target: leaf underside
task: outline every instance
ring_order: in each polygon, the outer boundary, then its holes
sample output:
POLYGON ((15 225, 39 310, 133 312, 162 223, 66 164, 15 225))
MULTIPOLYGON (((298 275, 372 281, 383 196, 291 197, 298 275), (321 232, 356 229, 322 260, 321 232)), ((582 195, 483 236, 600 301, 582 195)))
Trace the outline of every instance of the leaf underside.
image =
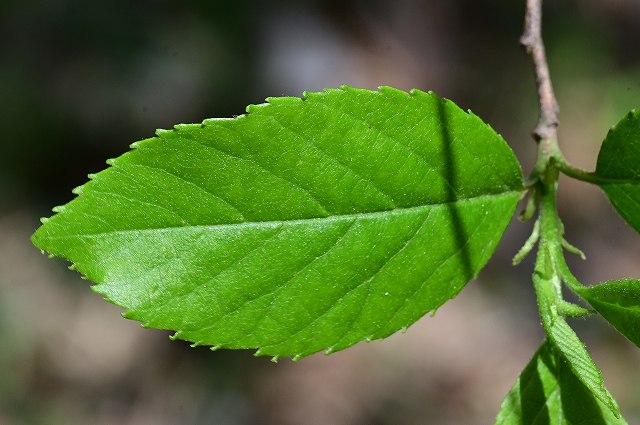
POLYGON ((551 343, 545 341, 538 350, 503 401, 501 408, 494 425, 623 425, 627 422, 622 418, 616 418, 611 411, 586 388, 564 362, 551 343))
POLYGON ((631 227, 640 233, 640 110, 635 110, 630 112, 617 124, 610 130, 602 145, 597 161, 596 174, 602 177, 624 181, 624 183, 609 183, 600 185, 617 211, 631 227))
POLYGON ((522 188, 521 168, 503 139, 475 116, 430 93, 382 88, 376 92, 346 87, 307 94, 302 98, 270 98, 266 104, 248 106, 248 114, 232 119, 212 119, 196 125, 181 125, 131 146, 135 149, 108 163, 111 167, 91 177, 88 183, 74 191, 78 197, 57 211, 33 236, 34 245, 54 255, 69 259, 106 299, 126 309, 125 317, 142 321, 144 326, 175 330, 178 338, 217 348, 257 348, 260 355, 302 357, 321 350, 336 351, 364 340, 379 339, 407 326, 456 295, 490 258, 515 208, 522 188))
POLYGON ((534 285, 537 295, 542 323, 550 343, 562 359, 564 364, 571 370, 573 375, 581 382, 584 387, 616 416, 620 416, 619 406, 604 384, 604 380, 601 372, 587 351, 585 346, 563 317, 559 315, 554 305, 553 285, 537 274, 534 277, 534 285))

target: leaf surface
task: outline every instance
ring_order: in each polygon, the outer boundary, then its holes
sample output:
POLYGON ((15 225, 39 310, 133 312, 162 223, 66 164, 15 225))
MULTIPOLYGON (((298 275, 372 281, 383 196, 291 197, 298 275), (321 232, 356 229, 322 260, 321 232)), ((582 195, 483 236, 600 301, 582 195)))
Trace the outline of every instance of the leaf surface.
POLYGON ((634 279, 621 279, 623 280, 610 281, 595 286, 574 288, 579 295, 589 302, 590 305, 622 334, 639 347, 640 347, 640 280, 634 279))
POLYGON ((543 326, 550 342, 572 372, 577 378, 603 405, 607 406, 616 417, 620 417, 620 410, 615 400, 605 386, 603 377, 601 372, 587 351, 585 346, 566 321, 557 311, 557 307, 554 302, 554 285, 544 279, 537 273, 534 277, 534 285, 538 299, 540 313, 543 326))
POLYGON ((197 125, 181 125, 133 145, 135 149, 108 163, 112 166, 75 191, 79 196, 56 212, 33 236, 35 246, 73 262, 76 268, 97 284, 93 288, 111 302, 126 308, 126 317, 144 322, 144 326, 175 330, 178 338, 218 348, 258 348, 258 354, 300 357, 322 350, 332 352, 365 340, 381 338, 407 326, 456 295, 490 258, 515 208, 523 186, 520 167, 505 141, 475 116, 430 93, 383 88, 378 92, 346 87, 305 94, 304 98, 270 98, 266 104, 248 106, 248 114, 232 119, 212 119, 197 125))
POLYGON ((630 112, 617 124, 610 130, 602 145, 597 161, 596 174, 607 179, 619 180, 619 183, 608 183, 600 185, 617 211, 631 227, 640 233, 640 110, 635 110, 630 112))
POLYGON ((561 358, 550 342, 545 341, 533 357, 503 401, 495 425, 625 425, 626 421, 622 418, 618 419, 613 415, 609 408, 592 395, 561 358))

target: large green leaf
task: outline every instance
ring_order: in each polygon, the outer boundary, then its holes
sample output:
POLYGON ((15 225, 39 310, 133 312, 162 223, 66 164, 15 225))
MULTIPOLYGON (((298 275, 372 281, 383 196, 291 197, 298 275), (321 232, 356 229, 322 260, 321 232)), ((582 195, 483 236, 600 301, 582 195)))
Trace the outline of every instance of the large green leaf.
POLYGON ((564 362, 551 343, 545 341, 524 370, 504 400, 494 425, 623 425, 627 422, 622 418, 616 418, 609 409, 591 393, 564 362))
POLYGON ((596 174, 605 178, 620 181, 600 185, 609 198, 613 206, 631 227, 640 233, 640 110, 634 110, 629 113, 617 124, 610 130, 602 145, 597 161, 596 174))
POLYGON ((582 297, 601 315, 617 329, 622 334, 639 347, 640 347, 640 280, 634 279, 621 279, 623 280, 611 281, 590 287, 582 287, 574 288, 578 294, 582 297))
POLYGON ((127 310, 126 317, 142 321, 146 326, 176 330, 176 337, 198 344, 232 348, 259 348, 258 354, 300 357, 322 350, 335 351, 362 341, 385 337, 410 324, 456 295, 490 258, 514 210, 522 189, 521 169, 505 141, 477 117, 430 93, 382 88, 377 92, 346 87, 294 98, 270 98, 267 104, 248 106, 248 114, 232 119, 210 119, 199 125, 182 125, 139 143, 76 191, 79 196, 56 212, 33 236, 35 246, 72 261, 77 269, 97 284, 94 290, 127 310))

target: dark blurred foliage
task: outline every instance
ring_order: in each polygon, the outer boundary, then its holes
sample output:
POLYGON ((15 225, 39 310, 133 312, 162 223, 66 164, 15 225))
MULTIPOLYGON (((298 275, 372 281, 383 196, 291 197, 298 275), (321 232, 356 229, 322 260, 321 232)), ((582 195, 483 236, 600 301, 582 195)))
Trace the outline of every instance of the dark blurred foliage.
MULTIPOLYGON (((104 169, 106 159, 123 154, 131 142, 152 136, 154 129, 207 118, 243 114, 246 104, 263 102, 263 98, 348 84, 372 89, 379 85, 432 90, 475 112, 508 139, 528 172, 536 150, 529 136, 538 114, 530 62, 518 46, 525 0, 450 0, 168 1, 1 0, 0 9, 0 309, 0 424, 490 424, 502 398, 542 338, 529 279, 531 262, 510 269, 510 258, 529 233, 530 225, 514 222, 497 254, 484 273, 434 317, 421 320, 408 333, 325 357, 319 354, 294 365, 286 360, 275 366, 246 352, 215 352, 167 340, 165 332, 146 330, 118 317, 119 309, 100 301, 74 273, 40 255, 27 241, 40 216, 49 215, 50 207, 70 201, 72 188, 86 182, 86 174, 104 169)), ((569 160, 592 169, 599 145, 609 126, 640 101, 640 4, 635 0, 563 0, 545 4, 544 31, 553 76, 562 110, 561 143, 569 160)), ((615 215, 597 189, 563 179, 561 207, 570 239, 588 252, 592 261, 574 267, 590 283, 626 275, 640 275, 637 259, 639 240, 615 215)), ((640 421, 639 351, 597 320, 574 322, 604 372, 609 386, 620 400, 630 424, 640 421)))

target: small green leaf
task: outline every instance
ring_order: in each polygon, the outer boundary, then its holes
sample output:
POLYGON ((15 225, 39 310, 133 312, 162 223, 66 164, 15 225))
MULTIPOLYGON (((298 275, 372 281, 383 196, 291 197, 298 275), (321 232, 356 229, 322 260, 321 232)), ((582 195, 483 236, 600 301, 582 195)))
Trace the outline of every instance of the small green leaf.
POLYGON ((550 342, 576 376, 592 394, 611 410, 616 417, 620 417, 620 411, 616 402, 605 386, 601 371, 596 365, 588 353, 585 346, 558 311, 557 298, 554 293, 555 287, 551 281, 547 281, 537 273, 534 277, 534 284, 538 300, 542 324, 550 342))
POLYGON ((234 119, 207 120, 202 125, 179 125, 172 131, 159 131, 157 137, 134 144, 134 150, 110 162, 112 166, 75 191, 79 196, 61 209, 33 235, 35 246, 71 261, 95 284, 94 289, 108 300, 127 309, 126 317, 142 321, 145 326, 176 330, 175 337, 218 348, 258 348, 258 355, 302 357, 323 349, 330 353, 361 341, 382 338, 409 325, 455 296, 489 259, 513 213, 523 187, 520 167, 505 141, 477 117, 430 93, 383 88, 377 92, 344 87, 294 98, 271 98, 267 104, 248 107, 248 114, 234 119))
POLYGON ((635 110, 630 112, 616 125, 610 130, 602 145, 597 161, 596 174, 601 177, 620 181, 609 183, 601 183, 600 185, 607 195, 613 206, 629 225, 640 233, 640 110, 635 110))
POLYGON ((557 358, 552 353, 552 345, 545 341, 535 354, 503 401, 496 420, 495 425, 532 425, 536 424, 555 425, 563 425, 559 384, 557 374, 557 358))
POLYGON ((622 279, 624 280, 610 281, 595 286, 574 288, 578 294, 586 300, 590 305, 622 334, 639 347, 640 347, 640 280, 634 279, 622 279))
POLYGON ((503 401, 495 425, 625 425, 626 421, 622 418, 617 419, 605 405, 592 395, 567 365, 563 362, 551 343, 545 341, 538 350, 503 401))

